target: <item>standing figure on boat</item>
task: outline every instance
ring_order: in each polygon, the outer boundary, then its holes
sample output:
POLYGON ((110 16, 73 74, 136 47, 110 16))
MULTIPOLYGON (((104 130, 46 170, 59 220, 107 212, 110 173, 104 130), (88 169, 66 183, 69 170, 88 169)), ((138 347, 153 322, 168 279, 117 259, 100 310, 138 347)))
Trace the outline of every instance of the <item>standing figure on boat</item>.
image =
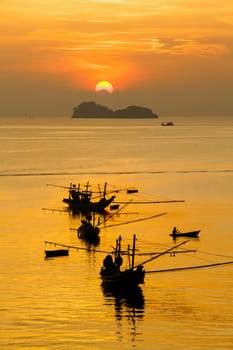
POLYGON ((115 272, 120 271, 120 266, 117 265, 113 260, 111 255, 109 255, 111 254, 107 255, 103 261, 103 266, 101 270, 101 273, 110 274, 115 272))

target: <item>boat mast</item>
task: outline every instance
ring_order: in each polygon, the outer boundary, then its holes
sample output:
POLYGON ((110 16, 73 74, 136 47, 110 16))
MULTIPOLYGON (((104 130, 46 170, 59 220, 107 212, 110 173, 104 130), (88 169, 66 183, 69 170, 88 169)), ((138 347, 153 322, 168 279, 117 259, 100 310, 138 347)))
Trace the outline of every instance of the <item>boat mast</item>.
POLYGON ((104 187, 103 198, 107 197, 106 196, 106 189, 107 183, 105 181, 104 187))
POLYGON ((100 198, 102 196, 101 191, 100 185, 98 183, 98 187, 100 198))
POLYGON ((89 183, 89 180, 86 185, 86 191, 85 191, 88 196, 89 183))
POLYGON ((121 254, 121 236, 119 236, 118 247, 118 254, 117 254, 119 258, 121 254))
POLYGON ((120 235, 118 239, 116 239, 115 257, 115 263, 117 259, 117 258, 120 254, 120 241, 121 237, 120 235))
POLYGON ((134 265, 135 253, 136 237, 135 233, 133 236, 133 243, 132 258, 132 262, 131 269, 133 270, 134 269, 134 265))

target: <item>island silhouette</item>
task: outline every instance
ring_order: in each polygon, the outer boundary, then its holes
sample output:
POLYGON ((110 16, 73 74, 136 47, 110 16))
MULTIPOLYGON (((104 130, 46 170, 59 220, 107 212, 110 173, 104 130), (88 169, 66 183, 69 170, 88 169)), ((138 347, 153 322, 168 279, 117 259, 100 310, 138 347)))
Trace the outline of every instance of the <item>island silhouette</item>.
POLYGON ((137 118, 143 119, 154 118, 158 118, 158 115, 154 113, 151 109, 144 107, 131 105, 123 109, 113 110, 103 105, 97 104, 92 101, 90 102, 81 102, 78 106, 73 108, 72 118, 128 118, 137 118))

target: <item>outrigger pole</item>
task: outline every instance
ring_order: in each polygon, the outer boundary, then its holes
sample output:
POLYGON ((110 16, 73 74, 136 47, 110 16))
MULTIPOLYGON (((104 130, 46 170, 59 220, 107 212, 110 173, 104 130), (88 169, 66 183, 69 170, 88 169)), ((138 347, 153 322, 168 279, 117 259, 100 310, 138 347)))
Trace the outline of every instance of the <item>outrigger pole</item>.
MULTIPOLYGON (((163 200, 159 201, 133 201, 133 204, 155 204, 166 203, 181 202, 185 202, 185 200, 163 200)), ((115 203, 120 204, 124 204, 127 202, 121 201, 117 201, 115 203)))
POLYGON ((172 272, 191 269, 196 269, 210 267, 214 267, 223 265, 232 264, 233 262, 233 261, 228 261, 230 262, 223 262, 207 264, 194 266, 187 267, 183 267, 167 269, 160 270, 146 271, 146 273, 153 273, 168 272, 172 272))
POLYGON ((57 246, 59 246, 69 248, 76 249, 77 251, 80 250, 84 250, 90 252, 90 251, 102 253, 108 254, 110 253, 109 251, 105 251, 101 250, 91 249, 75 246, 63 244, 55 242, 48 241, 44 241, 45 244, 51 244, 57 246))
POLYGON ((135 267, 135 268, 139 266, 141 266, 161 256, 168 253, 169 252, 181 246, 182 245, 183 245, 188 242, 190 241, 188 240, 186 241, 184 241, 172 247, 165 251, 160 253, 153 257, 141 263, 136 266, 135 267))
MULTIPOLYGON (((162 216, 168 213, 164 212, 164 213, 156 214, 152 216, 138 219, 134 220, 132 220, 125 222, 116 224, 112 224, 107 226, 104 227, 107 228, 115 226, 123 225, 136 222, 142 221, 150 219, 157 217, 162 216)), ((105 221, 106 222, 108 219, 105 221)))
POLYGON ((70 186, 65 186, 54 184, 46 184, 46 186, 57 187, 59 188, 70 189, 70 186))

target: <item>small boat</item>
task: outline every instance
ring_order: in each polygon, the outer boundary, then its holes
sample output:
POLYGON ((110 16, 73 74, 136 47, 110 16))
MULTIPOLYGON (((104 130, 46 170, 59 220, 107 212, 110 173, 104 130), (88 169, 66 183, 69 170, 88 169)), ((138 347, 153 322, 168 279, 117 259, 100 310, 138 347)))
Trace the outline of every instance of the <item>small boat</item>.
POLYGON ((79 238, 84 239, 90 241, 95 240, 99 237, 99 233, 100 231, 99 227, 95 225, 95 218, 93 215, 93 223, 91 222, 92 218, 91 214, 85 217, 87 218, 81 220, 81 224, 77 230, 78 236, 79 238))
POLYGON ((128 247, 128 252, 127 254, 129 258, 129 267, 124 270, 121 270, 121 266, 123 262, 121 247, 121 236, 116 241, 115 255, 114 260, 110 254, 106 256, 103 262, 103 267, 101 268, 100 275, 101 276, 103 285, 116 289, 122 288, 126 289, 127 288, 134 288, 134 287, 144 283, 145 272, 142 265, 134 266, 136 236, 134 234, 132 253, 130 253, 130 249, 128 247))
POLYGON ((127 189, 127 194, 139 193, 137 192, 139 192, 138 189, 127 189))
POLYGON ((56 257, 61 256, 68 256, 69 254, 69 250, 67 249, 57 249, 53 250, 45 250, 45 254, 46 258, 56 257))
POLYGON ((169 122, 162 122, 161 125, 164 126, 172 126, 175 124, 171 121, 167 121, 169 122))
POLYGON ((112 204, 114 205, 110 205, 110 210, 115 210, 119 209, 119 204, 112 204))
POLYGON ((182 232, 176 229, 176 228, 175 226, 171 234, 169 235, 173 237, 173 238, 180 237, 197 237, 199 235, 200 231, 201 230, 197 230, 188 232, 182 232))

